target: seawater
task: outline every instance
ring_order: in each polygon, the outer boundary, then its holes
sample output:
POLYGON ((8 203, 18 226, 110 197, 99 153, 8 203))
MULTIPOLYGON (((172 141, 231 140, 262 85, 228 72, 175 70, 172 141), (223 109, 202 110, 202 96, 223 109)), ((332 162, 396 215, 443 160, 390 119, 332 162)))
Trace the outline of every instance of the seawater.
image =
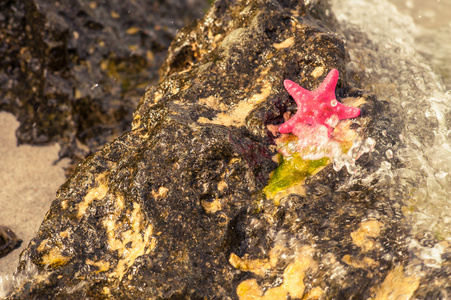
MULTIPOLYGON (((403 122, 399 139, 403 144, 402 148, 392 149, 388 148, 385 154, 387 159, 378 172, 390 181, 389 185, 393 194, 403 194, 406 205, 406 214, 411 221, 414 231, 428 230, 440 239, 451 240, 451 90, 447 90, 442 76, 437 75, 437 68, 432 65, 443 65, 443 69, 449 69, 451 63, 444 59, 442 49, 446 50, 450 46, 437 47, 436 57, 431 57, 432 49, 425 51, 427 44, 422 44, 418 37, 425 37, 425 29, 415 23, 413 17, 399 12, 397 6, 386 0, 332 0, 332 12, 336 17, 340 25, 340 33, 347 42, 350 61, 347 67, 349 72, 355 72, 361 75, 361 88, 374 93, 380 99, 387 100, 390 104, 390 109, 393 114, 399 116, 403 122), (394 157, 402 162, 402 167, 395 167, 390 163, 394 157)), ((428 40, 435 40, 436 45, 444 35, 451 31, 438 30, 436 37, 433 30, 428 30, 428 40)), ((451 44, 451 38, 440 42, 451 44)))

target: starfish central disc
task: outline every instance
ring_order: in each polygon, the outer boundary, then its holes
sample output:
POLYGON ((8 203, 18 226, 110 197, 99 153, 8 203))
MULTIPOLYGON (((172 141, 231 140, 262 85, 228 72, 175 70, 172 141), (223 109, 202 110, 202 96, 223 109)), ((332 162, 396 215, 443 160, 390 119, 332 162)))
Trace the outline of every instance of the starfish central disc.
POLYGON ((319 87, 314 91, 310 91, 301 87, 292 81, 288 80, 283 81, 285 88, 294 99, 298 107, 298 109, 295 115, 279 127, 279 133, 291 133, 298 135, 296 128, 298 124, 302 125, 321 126, 325 126, 330 134, 339 121, 343 119, 348 119, 357 117, 360 113, 360 109, 355 107, 346 106, 337 101, 335 97, 335 90, 339 75, 338 69, 332 69, 319 87))

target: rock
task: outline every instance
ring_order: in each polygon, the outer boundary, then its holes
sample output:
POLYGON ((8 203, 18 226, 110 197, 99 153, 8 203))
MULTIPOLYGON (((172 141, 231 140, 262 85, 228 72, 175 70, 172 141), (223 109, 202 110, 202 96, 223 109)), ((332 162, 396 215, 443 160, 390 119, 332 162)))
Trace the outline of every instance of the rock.
MULTIPOLYGON (((448 278, 446 266, 438 270, 428 267, 421 256, 412 256, 412 237, 402 209, 406 193, 388 194, 386 171, 401 164, 397 159, 386 161, 387 144, 394 151, 401 146, 399 132, 402 121, 396 116, 386 114, 389 104, 348 84, 346 73, 347 56, 343 40, 325 24, 334 24, 324 1, 239 1, 222 0, 215 2, 204 18, 180 31, 169 49, 168 57, 161 69, 162 82, 147 90, 134 114, 132 129, 86 159, 61 188, 36 236, 22 254, 17 275, 20 280, 7 299, 48 298, 63 299, 193 299, 280 299, 295 298, 318 299, 381 299, 389 294, 408 299, 413 295, 441 295, 440 285, 448 278), (283 88, 283 80, 289 78, 313 91, 333 67, 341 73, 336 99, 354 98, 360 105, 361 115, 352 125, 364 141, 369 137, 375 141, 374 149, 363 154, 356 162, 357 173, 349 174, 345 167, 336 172, 331 164, 306 179, 302 186, 280 196, 276 201, 266 198, 262 191, 277 164, 271 159, 274 154, 274 126, 282 123, 286 112, 294 109, 294 102, 283 88), (421 278, 414 274, 420 269, 424 271, 421 278)), ((441 245, 442 260, 449 265, 450 257, 448 245, 441 245)), ((435 247, 437 240, 426 244, 435 247)))
POLYGON ((11 252, 13 250, 21 246, 22 241, 8 228, 4 226, 0 225, 0 258, 5 256, 11 252))
POLYGON ((129 129, 133 111, 148 84, 155 84, 159 80, 158 71, 166 55, 167 49, 177 30, 201 15, 208 5, 204 0, 176 1, 136 1, 130 2, 78 1, 51 3, 39 0, 19 0, 0 3, 0 40, 8 42, 0 45, 0 109, 12 112, 21 123, 17 133, 19 143, 43 144, 58 142, 62 148, 60 156, 73 158, 77 163, 88 154, 100 149, 108 141, 129 129))

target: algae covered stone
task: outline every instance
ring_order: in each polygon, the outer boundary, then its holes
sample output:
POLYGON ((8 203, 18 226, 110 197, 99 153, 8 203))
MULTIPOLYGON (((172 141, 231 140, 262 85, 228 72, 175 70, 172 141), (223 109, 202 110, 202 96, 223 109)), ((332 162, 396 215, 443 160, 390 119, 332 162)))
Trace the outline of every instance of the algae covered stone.
MULTIPOLYGON (((131 129, 87 158, 60 189, 37 234, 22 254, 17 275, 18 280, 8 299, 52 298, 59 299, 222 299, 286 297, 296 298, 355 299, 384 295, 390 278, 412 285, 411 289, 401 289, 396 295, 413 294, 415 288, 424 286, 435 273, 428 271, 419 283, 412 278, 408 250, 409 229, 402 213, 403 195, 388 195, 382 172, 388 142, 392 150, 399 146, 399 118, 385 115, 389 103, 348 84, 346 72, 347 55, 344 41, 328 27, 334 24, 333 16, 327 13, 327 1, 235 1, 221 0, 215 2, 203 18, 181 30, 170 46, 167 58, 160 71, 163 80, 148 88, 134 113, 131 129), (357 137, 376 139, 373 149, 362 154, 354 164, 358 172, 338 171, 324 160, 310 164, 297 158, 283 162, 279 171, 275 162, 277 132, 272 130, 287 120, 283 117, 295 113, 294 101, 283 88, 283 79, 291 78, 309 90, 315 89, 333 68, 340 71, 336 95, 338 100, 352 99, 362 112, 355 124, 343 124, 343 128, 359 131, 357 135, 343 133, 330 136, 344 143, 343 148, 356 154, 368 145, 343 142, 357 137), (307 174, 299 189, 283 194, 277 204, 263 193, 273 171, 273 178, 289 177, 289 185, 307 174)), ((285 188, 281 178, 270 193, 285 188)), ((416 266, 425 267, 423 261, 416 261, 416 266)), ((445 278, 446 270, 441 270, 440 279, 445 278)))

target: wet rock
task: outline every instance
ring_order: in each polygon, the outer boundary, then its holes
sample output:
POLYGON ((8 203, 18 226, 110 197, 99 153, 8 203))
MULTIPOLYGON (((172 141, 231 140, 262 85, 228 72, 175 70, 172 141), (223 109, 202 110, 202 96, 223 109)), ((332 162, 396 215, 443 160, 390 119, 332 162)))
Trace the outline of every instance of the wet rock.
POLYGON ((0 63, 0 110, 12 111, 21 123, 17 133, 19 143, 44 144, 57 141, 62 147, 60 156, 79 160, 98 149, 109 140, 122 134, 129 127, 133 111, 148 84, 154 84, 159 80, 158 71, 166 55, 167 48, 176 34, 176 30, 202 15, 208 4, 204 0, 184 1, 135 1, 129 2, 78 1, 51 3, 38 0, 4 1, 0 5, 0 51, 2 59, 0 63))
POLYGON ((22 242, 9 228, 0 225, 0 258, 7 255, 8 254, 12 251, 20 246, 22 242))
MULTIPOLYGON (((386 150, 402 147, 399 137, 401 119, 385 114, 388 103, 349 85, 346 74, 347 57, 343 40, 324 24, 334 24, 323 1, 222 1, 215 2, 204 18, 179 32, 161 69, 162 82, 147 90, 134 114, 132 129, 86 159, 61 188, 37 235, 22 254, 17 276, 22 279, 11 293, 9 299, 39 298, 72 299, 172 299, 176 298, 213 299, 283 299, 292 298, 331 299, 353 299, 382 298, 389 294, 404 298, 447 293, 435 287, 446 279, 447 269, 432 273, 433 263, 427 265, 421 251, 438 241, 414 245, 403 212, 403 200, 408 191, 390 194, 390 168, 402 163, 395 160, 387 161, 386 150), (262 191, 277 164, 271 158, 275 154, 273 126, 282 123, 284 114, 295 109, 293 100, 283 88, 282 80, 289 78, 313 91, 333 67, 342 74, 338 83, 337 99, 353 98, 360 99, 362 114, 353 124, 361 137, 375 139, 376 146, 356 161, 357 172, 351 174, 344 168, 336 172, 331 164, 308 178, 302 187, 278 198, 277 202, 266 198, 262 191), (434 286, 424 284, 436 275, 440 278, 434 286), (424 271, 421 278, 414 274, 419 269, 424 271)), ((446 245, 440 245, 441 263, 450 261, 446 245)))

